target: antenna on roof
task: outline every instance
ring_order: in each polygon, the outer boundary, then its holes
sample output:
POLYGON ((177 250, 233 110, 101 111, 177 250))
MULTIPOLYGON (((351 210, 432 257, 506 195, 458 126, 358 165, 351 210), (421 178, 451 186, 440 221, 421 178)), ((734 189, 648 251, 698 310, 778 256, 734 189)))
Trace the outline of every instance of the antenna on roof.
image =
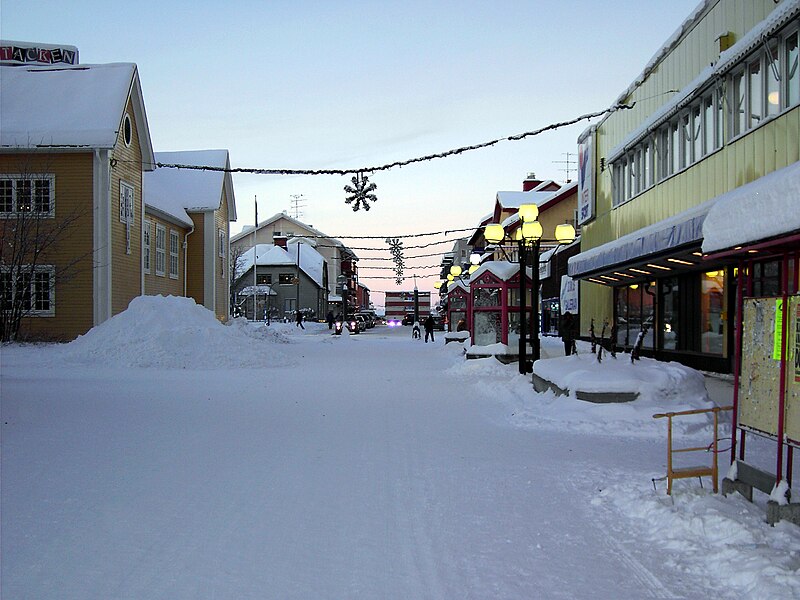
POLYGON ((290 196, 290 201, 291 205, 290 210, 290 215, 295 219, 299 220, 303 215, 302 208, 306 207, 305 200, 306 200, 303 194, 294 194, 290 196))
POLYGON ((577 171, 577 154, 573 153, 566 152, 561 154, 566 157, 566 160, 558 161, 553 161, 553 163, 560 164, 566 164, 565 168, 559 169, 561 171, 566 172, 566 183, 570 183, 572 179, 570 173, 577 171), (574 157, 572 161, 570 157, 574 157))

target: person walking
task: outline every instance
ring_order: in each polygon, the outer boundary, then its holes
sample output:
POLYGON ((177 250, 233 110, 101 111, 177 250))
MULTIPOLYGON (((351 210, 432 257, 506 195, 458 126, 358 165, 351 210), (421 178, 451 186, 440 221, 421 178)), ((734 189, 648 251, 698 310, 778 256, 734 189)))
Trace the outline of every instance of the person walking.
POLYGON ((564 344, 565 356, 568 356, 575 353, 575 323, 574 316, 568 311, 562 315, 560 325, 560 332, 561 338, 564 344))
POLYGON ((419 324, 416 320, 413 324, 412 331, 412 339, 420 339, 421 335, 420 334, 420 328, 419 324))
POLYGON ((328 325, 330 331, 333 327, 334 323, 334 315, 332 311, 329 311, 326 318, 328 325))
POLYGON ((301 327, 299 328, 305 329, 303 323, 303 316, 302 312, 298 310, 296 314, 296 327, 301 327))
POLYGON ((427 343, 430 335, 431 342, 434 342, 434 328, 435 322, 433 316, 429 315, 424 323, 425 335, 425 343, 427 343))

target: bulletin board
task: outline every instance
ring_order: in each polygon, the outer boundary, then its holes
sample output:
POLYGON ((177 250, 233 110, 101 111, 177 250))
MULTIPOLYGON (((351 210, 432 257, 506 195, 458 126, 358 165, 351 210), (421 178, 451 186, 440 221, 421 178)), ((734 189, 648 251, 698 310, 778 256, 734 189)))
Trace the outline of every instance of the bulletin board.
POLYGON ((787 332, 789 343, 787 349, 787 383, 786 406, 786 417, 785 432, 789 442, 796 446, 800 447, 800 296, 789 297, 789 309, 787 313, 789 317, 787 332))
POLYGON ((739 413, 737 419, 739 424, 773 436, 777 436, 780 381, 781 323, 783 318, 787 318, 786 395, 784 434, 793 445, 800 443, 800 296, 789 296, 788 309, 784 309, 782 298, 745 298, 743 307, 742 368, 740 380, 739 413))
POLYGON ((774 360, 775 332, 779 298, 769 297, 765 298, 745 298, 743 308, 742 368, 740 380, 740 389, 738 423, 773 436, 777 435, 780 382, 780 360, 774 360))

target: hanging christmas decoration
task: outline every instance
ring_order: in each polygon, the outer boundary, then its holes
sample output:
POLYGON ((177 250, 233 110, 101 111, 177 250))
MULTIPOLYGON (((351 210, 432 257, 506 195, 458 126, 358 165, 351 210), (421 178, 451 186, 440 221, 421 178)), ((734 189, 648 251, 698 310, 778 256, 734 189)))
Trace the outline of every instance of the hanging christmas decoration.
POLYGON ((353 212, 358 211, 362 206, 367 212, 370 208, 369 202, 373 202, 377 201, 377 197, 373 192, 377 189, 377 185, 369 181, 366 175, 362 172, 358 172, 351 180, 353 185, 345 185, 344 190, 350 195, 346 198, 345 203, 349 204, 353 203, 353 212))
POLYGON ((397 285, 401 285, 403 281, 404 260, 403 253, 403 242, 398 238, 387 238, 386 242, 389 246, 392 257, 395 263, 395 280, 397 285))

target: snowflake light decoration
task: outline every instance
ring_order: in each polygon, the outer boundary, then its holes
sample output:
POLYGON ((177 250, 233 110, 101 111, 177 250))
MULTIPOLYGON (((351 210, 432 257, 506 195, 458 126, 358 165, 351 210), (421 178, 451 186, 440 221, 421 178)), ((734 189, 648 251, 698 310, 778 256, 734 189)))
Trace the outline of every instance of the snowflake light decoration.
POLYGON ((403 282, 404 259, 403 254, 403 242, 398 238, 388 238, 385 240, 389 247, 396 267, 394 268, 396 277, 395 280, 397 285, 401 285, 403 282))
POLYGON ((354 203, 352 208, 354 212, 359 210, 362 206, 367 212, 370 208, 369 202, 373 202, 377 201, 377 197, 373 192, 377 189, 377 185, 369 181, 366 175, 359 171, 351 180, 353 185, 347 185, 343 188, 349 195, 345 201, 348 204, 354 203))

